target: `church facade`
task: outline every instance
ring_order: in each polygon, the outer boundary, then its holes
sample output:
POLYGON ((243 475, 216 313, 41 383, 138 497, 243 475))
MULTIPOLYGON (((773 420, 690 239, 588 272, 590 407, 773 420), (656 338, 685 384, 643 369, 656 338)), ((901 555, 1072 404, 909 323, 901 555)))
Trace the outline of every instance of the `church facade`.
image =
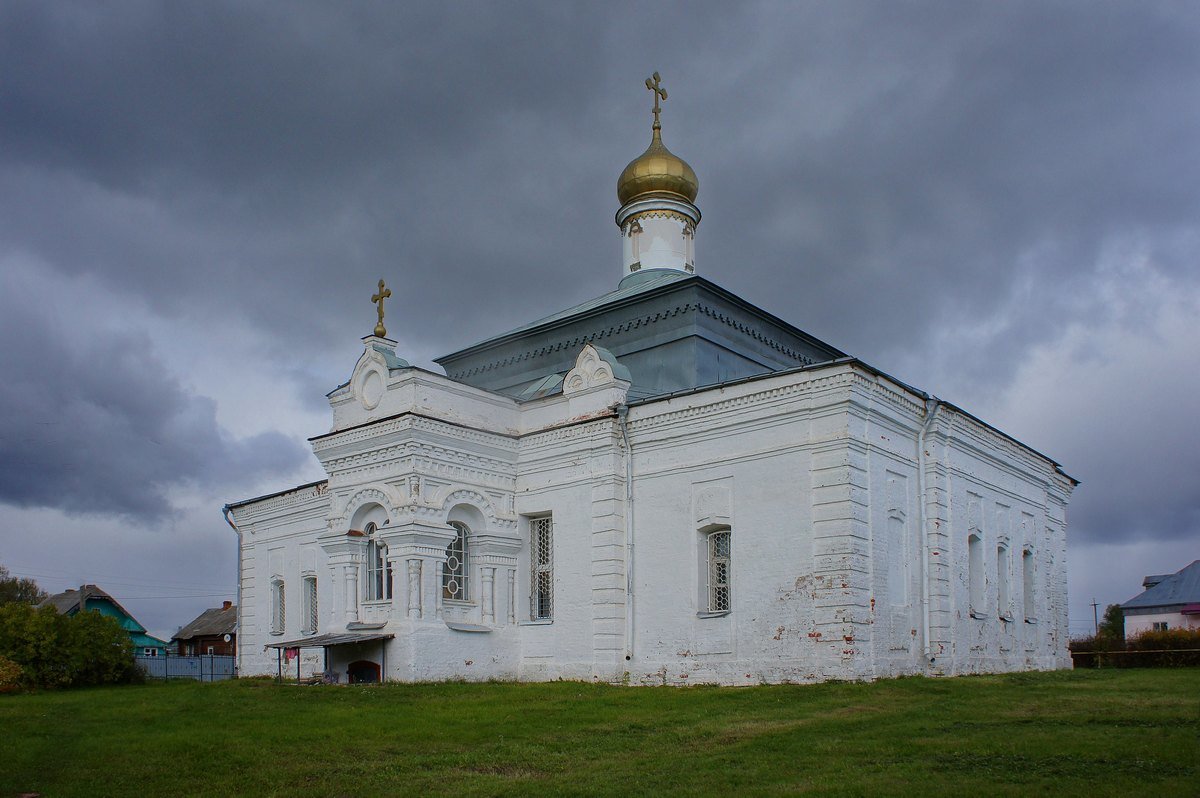
POLYGON ((337 680, 542 679, 566 678, 635 684, 748 684, 1067 668, 1066 507, 1075 483, 1056 462, 957 408, 845 354, 695 274, 696 175, 662 143, 657 74, 652 142, 617 183, 624 277, 611 293, 438 359, 445 375, 408 365, 383 327, 383 285, 377 295, 380 321, 346 383, 330 393, 333 429, 310 440, 327 480, 226 506, 226 517, 239 536, 239 672, 323 674, 337 680))

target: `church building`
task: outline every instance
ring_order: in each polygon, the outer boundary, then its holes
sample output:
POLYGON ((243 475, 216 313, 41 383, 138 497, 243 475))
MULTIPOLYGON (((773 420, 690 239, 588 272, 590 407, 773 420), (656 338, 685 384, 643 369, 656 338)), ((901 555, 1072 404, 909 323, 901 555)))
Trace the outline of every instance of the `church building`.
POLYGON ((1066 668, 1067 654, 1066 505, 1076 483, 1052 460, 957 407, 890 376, 756 307, 696 273, 695 237, 700 221, 697 174, 662 142, 659 101, 667 98, 655 73, 652 142, 621 174, 617 185, 622 277, 611 292, 436 359, 444 375, 409 365, 384 327, 384 282, 376 294, 378 322, 348 380, 329 394, 333 427, 309 440, 327 479, 225 506, 225 515, 239 538, 238 661, 240 674, 302 673, 339 681, 475 679, 528 680, 570 679, 633 684, 751 684, 1066 668))

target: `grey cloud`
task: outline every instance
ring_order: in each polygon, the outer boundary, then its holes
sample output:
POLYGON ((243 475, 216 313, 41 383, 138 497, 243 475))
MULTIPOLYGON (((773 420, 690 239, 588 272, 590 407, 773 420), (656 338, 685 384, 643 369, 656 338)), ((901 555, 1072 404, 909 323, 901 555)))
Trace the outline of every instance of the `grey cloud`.
MULTIPOLYGON (((608 290, 618 277, 614 181, 649 138, 648 98, 639 81, 659 68, 671 94, 664 116, 666 142, 698 170, 704 216, 697 243, 700 273, 855 355, 939 393, 943 386, 923 379, 949 372, 976 397, 1003 390, 1031 352, 1076 323, 1116 318, 1098 276, 1114 250, 1144 253, 1184 291, 1196 290, 1200 208, 1200 15, 1189 5, 1165 3, 841 4, 654 5, 474 4, 468 7, 301 4, 126 4, 118 14, 88 3, 17 3, 0 11, 0 240, 3 251, 34 253, 54 275, 90 275, 113 294, 142 298, 161 317, 246 322, 280 343, 274 359, 313 405, 349 371, 341 359, 374 322, 367 298, 380 275, 394 287, 388 326, 410 360, 435 355, 608 290)), ((1157 477, 1131 475, 1130 491, 1156 496, 1159 509, 1128 517, 1087 498, 1110 453, 1062 440, 1030 440, 1089 481, 1076 497, 1076 516, 1104 537, 1143 526, 1148 537, 1195 525, 1187 492, 1156 493, 1157 477)), ((200 440, 201 462, 224 445, 202 402, 166 376, 169 408, 114 410, 116 419, 143 413, 200 440)), ((146 385, 135 338, 108 339, 111 359, 132 358, 128 378, 146 385)), ((56 378, 11 360, 32 393, 59 390, 56 378)), ((1162 456, 1181 470, 1192 462, 1174 452, 1162 456)), ((1153 319, 1154 303, 1125 312, 1153 319)), ((1132 441, 1142 458, 1156 447, 1132 441)))
POLYGON ((153 354, 144 334, 99 331, 84 341, 69 341, 14 291, 0 305, 0 339, 8 343, 0 351, 0 414, 5 424, 0 439, 0 501, 19 507, 48 507, 75 513, 113 514, 148 522, 160 520, 173 512, 168 493, 174 487, 244 485, 271 473, 284 477, 300 465, 306 453, 301 445, 274 432, 264 433, 245 440, 234 440, 217 425, 213 400, 186 391, 168 367, 153 354))

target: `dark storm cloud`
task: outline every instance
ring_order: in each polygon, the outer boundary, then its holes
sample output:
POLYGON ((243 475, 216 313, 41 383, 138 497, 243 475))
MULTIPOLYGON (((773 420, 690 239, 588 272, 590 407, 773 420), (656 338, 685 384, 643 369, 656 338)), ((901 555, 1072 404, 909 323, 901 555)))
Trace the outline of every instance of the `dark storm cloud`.
POLYGON ((216 424, 213 400, 188 393, 152 350, 147 336, 133 333, 97 331, 82 342, 73 340, 34 311, 34 304, 7 282, 6 295, 0 302, 0 373, 0 418, 4 419, 0 442, 0 502, 17 506, 55 508, 71 513, 113 514, 148 522, 161 520, 173 512, 168 493, 174 487, 213 487, 245 485, 264 473, 285 474, 297 468, 306 456, 302 445, 277 433, 264 433, 245 440, 233 440, 216 424))
MULTIPOLYGON (((407 356, 429 357, 609 290, 619 275, 614 178, 649 141, 649 97, 639 82, 657 68, 671 93, 664 114, 665 140, 701 177, 698 269, 706 276, 844 349, 916 383, 950 372, 977 397, 1003 390, 1032 352, 1077 324, 1139 331, 1154 322, 1158 300, 1115 306, 1105 289, 1136 298, 1142 277, 1111 286, 1103 270, 1112 258, 1129 252, 1181 292, 1196 291, 1200 209, 1200 13, 1189 3, 1047 3, 565 4, 124 4, 116 11, 91 3, 31 2, 0 7, 0 254, 29 253, 45 266, 46 278, 88 276, 113 295, 138 298, 162 319, 247 324, 277 344, 279 371, 313 403, 348 373, 356 340, 375 320, 366 300, 380 275, 394 286, 388 326, 407 356)), ((1063 419, 1066 437, 1032 441, 1087 481, 1072 510, 1099 537, 1170 537, 1194 527, 1195 491, 1112 460, 1111 448, 1087 446, 1097 420, 1078 397, 1073 403, 1093 427, 1063 419), (1137 518, 1089 503, 1089 493, 1126 497, 1137 518)), ((207 405, 167 377, 168 409, 158 408, 158 428, 197 437, 202 455, 187 478, 204 480, 223 443, 207 405)), ((1165 473, 1189 473, 1197 433, 1164 408, 1157 428, 1127 442, 1135 460, 1155 458, 1165 473), (1170 428, 1181 442, 1160 452, 1158 430, 1170 428)), ((138 338, 118 335, 88 343, 119 364, 137 360, 138 338)), ((56 377, 13 359, 5 367, 42 395, 61 390, 56 377)), ((100 371, 77 393, 84 418, 89 393, 111 387, 100 371)), ((98 457, 79 465, 102 485, 112 476, 98 457)), ((149 363, 126 368, 129 384, 147 387, 149 363)), ((121 404, 114 419, 140 418, 143 410, 121 404)))

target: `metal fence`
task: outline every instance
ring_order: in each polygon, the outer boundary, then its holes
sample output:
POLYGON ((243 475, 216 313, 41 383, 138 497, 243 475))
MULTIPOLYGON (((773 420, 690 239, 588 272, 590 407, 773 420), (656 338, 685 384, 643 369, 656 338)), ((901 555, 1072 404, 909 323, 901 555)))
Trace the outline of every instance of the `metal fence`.
POLYGON ((196 656, 167 656, 163 657, 143 656, 135 656, 136 662, 149 678, 162 679, 190 679, 207 682, 237 678, 235 656, 225 655, 198 655, 196 656))

